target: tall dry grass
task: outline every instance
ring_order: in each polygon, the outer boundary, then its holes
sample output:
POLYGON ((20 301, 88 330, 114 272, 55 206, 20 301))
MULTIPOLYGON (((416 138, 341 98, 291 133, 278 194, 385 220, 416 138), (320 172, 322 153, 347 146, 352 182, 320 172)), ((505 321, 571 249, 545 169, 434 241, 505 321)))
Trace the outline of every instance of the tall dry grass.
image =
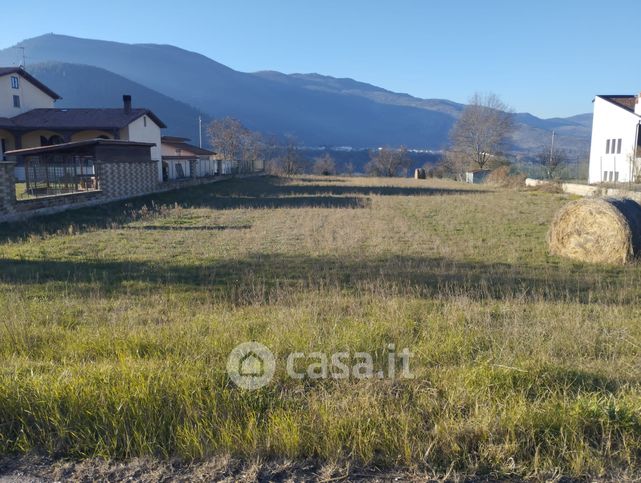
POLYGON ((0 266, 0 352, 4 363, 0 372, 0 452, 42 451, 63 456, 121 458, 143 455, 192 458, 221 454, 264 458, 315 459, 365 465, 394 466, 490 475, 604 475, 638 466, 641 441, 639 352, 641 348, 640 270, 636 267, 597 267, 561 261, 545 254, 545 233, 554 213, 566 200, 564 195, 473 187, 437 181, 302 178, 289 180, 267 179, 235 181, 104 208, 67 214, 23 226, 3 227, 0 266), (370 351, 377 369, 385 364, 389 342, 412 351, 413 380, 291 380, 285 373, 283 360, 290 352, 370 351), (234 387, 225 371, 226 357, 236 344, 254 339, 270 347, 280 361, 272 384, 251 393, 234 387))

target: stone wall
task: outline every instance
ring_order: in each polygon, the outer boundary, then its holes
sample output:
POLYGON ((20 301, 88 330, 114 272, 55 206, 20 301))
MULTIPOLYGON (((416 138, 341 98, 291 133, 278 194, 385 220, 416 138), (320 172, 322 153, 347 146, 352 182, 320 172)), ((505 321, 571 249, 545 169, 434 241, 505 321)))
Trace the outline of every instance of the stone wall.
MULTIPOLYGON (((229 178, 229 176, 221 176, 201 178, 189 178, 182 180, 162 183, 158 183, 157 162, 153 161, 131 162, 124 162, 96 163, 96 174, 99 180, 99 190, 42 197, 16 201, 14 172, 15 162, 0 162, 0 223, 24 219, 34 216, 51 214, 72 209, 82 208, 152 193, 169 191, 221 181, 229 178)), ((256 176, 256 174, 240 175, 235 177, 245 177, 256 176)))
POLYGON ((157 161, 146 161, 144 162, 97 163, 96 168, 96 174, 99 180, 100 188, 106 199, 119 199, 149 193, 154 191, 158 188, 157 161))
POLYGON ((103 163, 99 161, 95 163, 96 175, 99 181, 100 190, 40 197, 31 199, 17 201, 15 195, 14 162, 0 162, 0 222, 13 221, 28 218, 33 216, 50 214, 75 208, 80 208, 133 197, 158 191, 159 187, 156 161, 132 161, 103 163))
POLYGON ((15 212, 16 196, 15 179, 14 174, 15 162, 10 162, 0 161, 0 220, 4 217, 11 215, 15 212))

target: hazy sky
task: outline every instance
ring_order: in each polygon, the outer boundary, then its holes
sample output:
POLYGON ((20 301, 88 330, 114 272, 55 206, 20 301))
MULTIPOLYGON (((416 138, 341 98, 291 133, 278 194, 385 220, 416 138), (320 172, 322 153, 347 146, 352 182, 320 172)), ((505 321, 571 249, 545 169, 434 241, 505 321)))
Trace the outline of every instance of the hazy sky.
POLYGON ((526 111, 543 117, 566 116, 591 111, 594 94, 637 93, 641 88, 638 31, 641 9, 638 1, 555 0, 551 1, 451 0, 447 1, 411 0, 240 0, 178 1, 174 0, 89 2, 78 0, 37 1, 21 0, 10 4, 10 19, 5 14, 0 29, 0 48, 8 47, 24 39, 51 32, 61 34, 134 43, 165 43, 198 52, 240 71, 273 70, 289 73, 314 72, 340 77, 350 77, 396 91, 427 98, 443 98, 464 102, 476 91, 493 91, 519 112, 526 111))

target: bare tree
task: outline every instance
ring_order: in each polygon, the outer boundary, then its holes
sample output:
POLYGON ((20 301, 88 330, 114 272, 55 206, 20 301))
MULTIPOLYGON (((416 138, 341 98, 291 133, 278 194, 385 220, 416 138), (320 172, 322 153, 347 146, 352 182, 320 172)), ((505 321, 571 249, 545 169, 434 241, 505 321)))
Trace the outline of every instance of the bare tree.
POLYGON ((286 175, 293 175, 305 172, 306 165, 306 161, 300 150, 299 144, 295 138, 288 136, 284 147, 284 152, 282 158, 283 173, 286 175))
POLYGON ((442 159, 438 166, 441 168, 440 172, 444 175, 452 178, 458 181, 465 181, 465 172, 468 170, 471 163, 465 153, 453 150, 447 150, 444 154, 442 159))
POLYGON ((210 142, 214 149, 222 156, 224 161, 237 162, 241 159, 243 152, 243 137, 247 134, 248 130, 243 126, 241 122, 236 119, 225 117, 227 118, 212 121, 208 128, 208 134, 210 142))
POLYGON ((261 134, 257 132, 249 130, 240 121, 228 117, 220 120, 215 120, 209 125, 208 130, 209 139, 211 144, 218 153, 222 156, 223 160, 236 163, 238 172, 244 173, 252 172, 263 168, 268 149, 267 143, 261 134))
POLYGON ((266 155, 268 150, 266 142, 262 135, 260 133, 247 130, 241 135, 241 156, 239 162, 239 172, 252 172, 264 169, 266 155))
POLYGON ((350 161, 345 164, 345 173, 349 176, 353 176, 355 169, 354 163, 351 161, 350 161))
POLYGON ((334 158, 328 153, 326 153, 319 157, 314 160, 313 171, 315 174, 327 176, 334 175, 336 174, 336 164, 334 158))
POLYGON ((553 179, 559 170, 568 163, 569 157, 568 153, 564 150, 555 148, 551 146, 538 153, 535 157, 535 162, 543 168, 545 175, 548 179, 553 179))
POLYGON ((395 177, 396 176, 406 176, 411 162, 406 148, 402 147, 397 150, 386 148, 381 148, 375 151, 370 151, 370 161, 365 165, 365 169, 368 174, 375 176, 395 177))
POLYGON ((475 164, 479 169, 483 169, 490 159, 501 153, 508 137, 514 129, 512 110, 495 94, 483 94, 476 93, 472 97, 457 122, 452 129, 450 135, 454 151, 460 153, 471 163, 475 164))
POLYGON ((267 163, 267 171, 271 174, 289 176, 304 173, 307 168, 307 161, 303 155, 297 142, 293 137, 287 137, 285 143, 272 148, 272 154, 267 163))

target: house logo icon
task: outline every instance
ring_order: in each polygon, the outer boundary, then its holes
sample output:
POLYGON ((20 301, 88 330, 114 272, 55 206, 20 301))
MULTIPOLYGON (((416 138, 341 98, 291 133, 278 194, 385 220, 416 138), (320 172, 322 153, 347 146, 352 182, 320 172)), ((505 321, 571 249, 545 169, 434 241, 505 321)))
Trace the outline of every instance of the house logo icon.
POLYGON ((240 363, 239 372, 240 376, 245 377, 261 377, 265 374, 264 362, 258 355, 253 352, 250 352, 241 359, 240 363))
POLYGON ((256 342, 248 342, 236 346, 229 355, 227 363, 227 371, 231 379, 238 387, 249 390, 258 389, 268 384, 274 375, 276 362, 273 353, 265 346, 256 342))

